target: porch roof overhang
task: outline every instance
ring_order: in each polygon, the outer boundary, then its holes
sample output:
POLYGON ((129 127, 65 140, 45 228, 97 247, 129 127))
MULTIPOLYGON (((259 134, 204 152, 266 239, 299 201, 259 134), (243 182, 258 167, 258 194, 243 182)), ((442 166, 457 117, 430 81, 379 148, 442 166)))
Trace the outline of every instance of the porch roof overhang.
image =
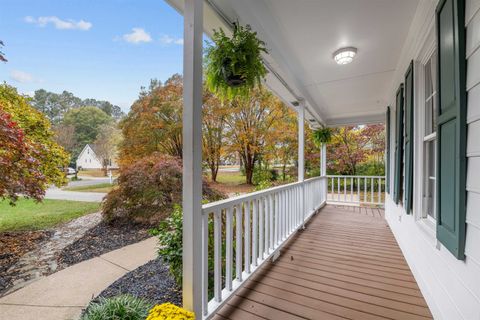
MULTIPOLYGON (((249 24, 267 44, 269 54, 263 57, 269 71, 266 81, 267 86, 288 105, 295 107, 295 103, 302 99, 305 101, 306 111, 305 117, 312 127, 375 123, 383 122, 385 109, 388 103, 388 95, 405 41, 419 2, 419 0, 320 0, 316 1, 266 0, 204 0, 204 31, 209 37, 218 27, 229 31, 232 22, 237 21, 242 24, 249 24), (350 65, 337 65, 331 56, 338 48, 352 46, 358 48, 358 55, 350 65)), ((185 0, 167 0, 174 8, 183 13, 185 0)))

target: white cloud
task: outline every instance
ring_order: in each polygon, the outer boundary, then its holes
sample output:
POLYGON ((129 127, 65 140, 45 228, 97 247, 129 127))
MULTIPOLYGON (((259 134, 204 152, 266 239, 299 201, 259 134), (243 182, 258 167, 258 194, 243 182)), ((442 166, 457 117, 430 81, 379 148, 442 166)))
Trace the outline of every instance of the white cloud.
POLYGON ((127 42, 137 44, 143 42, 151 42, 152 40, 151 36, 144 29, 140 28, 133 28, 131 33, 124 34, 122 38, 127 42))
POLYGON ((166 45, 173 44, 179 45, 183 45, 184 41, 183 38, 174 38, 168 35, 164 35, 160 38, 160 42, 166 45))
POLYGON ((36 18, 30 16, 24 17, 24 21, 28 23, 35 24, 41 27, 44 27, 49 24, 53 24, 56 29, 65 30, 78 30, 87 31, 92 27, 92 23, 82 20, 77 21, 69 19, 67 20, 63 20, 55 16, 44 16, 36 18))
POLYGON ((10 73, 10 78, 18 82, 23 83, 33 82, 34 81, 34 77, 30 74, 29 73, 18 70, 12 70, 10 73))

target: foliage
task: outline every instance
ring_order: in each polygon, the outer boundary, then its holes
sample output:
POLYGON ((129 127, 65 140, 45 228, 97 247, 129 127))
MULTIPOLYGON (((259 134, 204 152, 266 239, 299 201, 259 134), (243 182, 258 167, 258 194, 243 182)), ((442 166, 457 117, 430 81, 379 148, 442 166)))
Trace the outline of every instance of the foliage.
POLYGON ((229 111, 225 105, 211 93, 207 91, 204 91, 204 99, 202 111, 203 111, 202 126, 203 158, 211 172, 211 177, 212 181, 216 181, 222 154, 224 150, 226 118, 229 111))
POLYGON ((148 316, 146 320, 163 320, 167 319, 172 320, 195 320, 195 314, 184 309, 174 305, 170 303, 163 303, 165 304, 157 305, 151 309, 148 316))
POLYGON ((359 166, 368 161, 373 161, 378 163, 378 168, 383 167, 383 155, 385 146, 384 125, 369 125, 365 126, 349 126, 334 129, 331 143, 327 147, 327 167, 330 174, 357 175, 359 166))
POLYGON ((39 161, 35 158, 36 152, 35 148, 28 143, 23 132, 16 123, 12 121, 11 116, 0 109, 0 198, 8 198, 12 201, 16 200, 20 194, 39 200, 43 197, 46 184, 46 179, 39 169, 39 161))
POLYGON ((98 211, 100 207, 99 203, 59 200, 44 199, 41 203, 31 199, 20 198, 15 204, 15 206, 10 206, 8 200, 0 201, 0 232, 9 231, 24 231, 39 230, 51 228, 81 216, 98 211))
POLYGON ((98 132, 96 139, 93 144, 95 153, 100 160, 101 161, 105 176, 107 175, 107 171, 112 161, 115 157, 117 153, 117 148, 121 141, 122 137, 120 132, 117 128, 115 124, 110 123, 106 123, 99 127, 98 132))
POLYGON ((87 308, 84 314, 81 318, 81 320, 143 320, 148 316, 149 310, 152 306, 152 304, 146 300, 129 295, 121 295, 110 298, 100 298, 98 302, 91 302, 87 308))
POLYGON ((250 26, 242 26, 235 23, 232 38, 228 37, 222 29, 215 30, 212 39, 215 44, 209 44, 206 49, 206 65, 205 69, 207 85, 211 91, 216 93, 222 98, 227 98, 231 99, 236 96, 240 96, 247 97, 250 90, 260 86, 263 78, 266 76, 267 72, 262 60, 261 53, 267 53, 265 43, 257 38, 257 33, 252 31, 250 26), (228 78, 235 78, 238 82, 237 86, 233 86, 228 80, 228 78))
POLYGON ((66 178, 63 169, 68 165, 69 157, 65 150, 54 141, 54 135, 49 122, 44 115, 33 108, 29 105, 26 98, 18 94, 15 88, 4 84, 0 86, 0 110, 2 114, 2 138, 5 142, 0 145, 0 164, 1 178, 0 197, 8 197, 12 200, 16 200, 18 194, 23 193, 38 200, 42 198, 45 189, 51 184, 60 186, 66 183, 66 178))
MULTIPOLYGON (((5 55, 0 49, 0 61, 5 62, 9 61, 5 58, 5 55)), ((0 42, 0 48, 4 46, 4 43, 1 39, 0 42)))
POLYGON ((63 125, 74 127, 75 135, 75 142, 72 150, 68 150, 72 153, 73 158, 77 158, 81 151, 85 146, 87 144, 93 144, 97 137, 103 125, 110 124, 113 122, 112 118, 103 111, 93 106, 86 107, 82 107, 69 110, 64 116, 63 125))
POLYGON ((332 129, 327 127, 319 129, 316 129, 313 133, 313 139, 317 146, 320 146, 325 143, 329 143, 331 141, 332 137, 332 129))
POLYGON ((88 106, 96 107, 115 119, 119 119, 124 116, 124 114, 119 106, 113 105, 107 101, 100 101, 93 99, 82 99, 77 97, 70 92, 64 91, 58 94, 41 89, 35 91, 34 96, 31 102, 33 107, 42 112, 50 119, 50 121, 56 125, 61 123, 65 114, 72 109, 88 106))
POLYGON ((172 212, 169 217, 159 223, 158 229, 152 229, 152 234, 157 236, 159 240, 159 247, 158 254, 165 262, 169 264, 169 269, 177 284, 180 286, 182 285, 182 258, 183 250, 182 243, 183 217, 182 206, 175 204, 172 212))
POLYGON ((229 145, 228 147, 230 152, 237 152, 240 156, 245 169, 246 184, 253 184, 253 174, 255 165, 262 153, 267 140, 273 132, 272 125, 282 117, 282 102, 266 90, 253 90, 247 99, 232 99, 229 115, 226 119, 227 125, 227 136, 229 140, 229 145))
MULTIPOLYGON (((107 221, 122 220, 131 220, 139 222, 156 224, 165 218, 171 211, 175 203, 180 203, 182 195, 182 164, 179 159, 165 154, 153 153, 153 154, 137 161, 130 165, 123 166, 120 170, 120 175, 117 180, 118 184, 117 188, 108 193, 102 207, 104 217, 107 221)), ((204 198, 210 200, 218 200, 223 198, 223 196, 209 187, 205 182, 203 188, 204 198)))
POLYGON ((127 165, 137 160, 150 155, 155 152, 159 152, 180 158, 182 157, 182 113, 183 105, 182 94, 183 90, 182 79, 180 75, 176 74, 166 81, 164 85, 155 80, 152 80, 148 91, 143 88, 138 99, 132 106, 131 110, 125 119, 119 124, 124 138, 120 146, 120 163, 127 165))

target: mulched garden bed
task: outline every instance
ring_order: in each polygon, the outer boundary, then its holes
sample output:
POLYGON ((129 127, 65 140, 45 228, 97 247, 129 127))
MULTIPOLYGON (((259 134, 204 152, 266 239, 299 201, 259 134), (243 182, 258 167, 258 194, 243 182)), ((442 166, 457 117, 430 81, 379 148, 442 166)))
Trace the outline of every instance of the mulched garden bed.
POLYGON ((123 294, 129 294, 137 297, 144 298, 157 304, 170 302, 180 306, 182 302, 182 291, 176 284, 172 276, 170 275, 168 265, 163 262, 161 258, 157 258, 134 270, 126 274, 100 293, 98 297, 108 298, 123 294))
POLYGON ((80 262, 90 259, 108 252, 146 239, 151 236, 149 233, 151 226, 138 224, 124 223, 109 224, 102 222, 86 232, 81 238, 64 248, 57 260, 60 269, 62 269, 80 262))
POLYGON ((50 238, 52 231, 31 231, 27 232, 6 232, 0 233, 0 292, 1 292, 10 285, 14 275, 12 274, 7 274, 7 270, 11 267, 26 253, 34 249, 42 241, 50 238))

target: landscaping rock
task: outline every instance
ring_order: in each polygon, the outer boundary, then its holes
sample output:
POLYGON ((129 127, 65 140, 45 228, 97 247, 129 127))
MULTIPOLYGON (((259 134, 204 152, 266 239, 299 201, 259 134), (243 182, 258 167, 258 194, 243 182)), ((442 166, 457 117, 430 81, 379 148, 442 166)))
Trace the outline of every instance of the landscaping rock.
POLYGON ((97 299, 100 297, 106 298, 116 296, 122 294, 129 294, 138 297, 144 298, 157 304, 170 302, 180 306, 182 302, 182 291, 176 284, 173 278, 170 274, 168 265, 163 262, 161 258, 157 258, 134 270, 128 273, 124 276, 116 281, 98 295, 97 299))
POLYGON ((109 224, 101 221, 100 223, 87 231, 82 237, 65 247, 59 255, 57 261, 59 270, 91 258, 101 255, 108 252, 146 239, 151 236, 149 233, 150 226, 128 223, 118 224, 109 224))
MULTIPOLYGON (((48 236, 42 237, 41 241, 38 241, 36 246, 31 248, 25 252, 12 264, 2 274, 2 279, 6 279, 0 289, 0 296, 13 292, 42 277, 50 274, 58 270, 57 257, 65 247, 73 243, 80 238, 90 229, 97 225, 101 220, 101 213, 93 213, 75 219, 56 228, 56 230, 47 232, 48 236)), ((22 241, 20 238, 16 241, 22 241)), ((2 269, 4 268, 2 263, 2 269)))

